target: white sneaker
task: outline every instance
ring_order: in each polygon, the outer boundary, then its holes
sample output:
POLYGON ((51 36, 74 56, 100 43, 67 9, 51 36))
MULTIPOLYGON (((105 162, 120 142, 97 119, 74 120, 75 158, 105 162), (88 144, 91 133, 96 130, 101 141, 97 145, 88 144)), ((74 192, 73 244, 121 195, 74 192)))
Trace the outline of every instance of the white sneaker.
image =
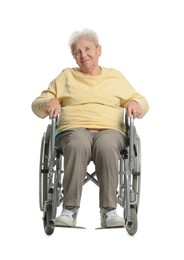
POLYGON ((109 211, 104 208, 102 208, 101 211, 101 227, 105 228, 116 227, 124 226, 125 224, 124 219, 122 217, 118 216, 118 215, 115 209, 111 210, 109 210, 109 211))
POLYGON ((77 220, 78 208, 75 207, 74 209, 70 210, 69 210, 65 208, 63 209, 61 214, 60 216, 56 218, 55 223, 57 225, 63 226, 72 227, 76 226, 77 220))

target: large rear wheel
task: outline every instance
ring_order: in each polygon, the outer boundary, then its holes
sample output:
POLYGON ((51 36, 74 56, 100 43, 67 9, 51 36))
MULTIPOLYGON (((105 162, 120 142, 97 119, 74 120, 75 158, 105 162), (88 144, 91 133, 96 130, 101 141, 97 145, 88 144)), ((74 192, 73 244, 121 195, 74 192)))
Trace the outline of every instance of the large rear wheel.
POLYGON ((48 163, 49 152, 50 136, 51 127, 52 126, 48 125, 46 133, 44 133, 43 138, 42 136, 40 155, 40 159, 39 172, 39 200, 40 210, 43 211, 44 205, 47 200, 48 188, 48 170, 49 172, 48 163))

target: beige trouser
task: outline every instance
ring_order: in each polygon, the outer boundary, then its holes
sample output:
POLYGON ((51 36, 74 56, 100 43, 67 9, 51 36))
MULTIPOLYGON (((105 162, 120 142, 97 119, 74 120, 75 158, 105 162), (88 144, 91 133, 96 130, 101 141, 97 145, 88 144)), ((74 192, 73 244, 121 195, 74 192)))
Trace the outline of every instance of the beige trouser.
POLYGON ((58 147, 62 149, 64 157, 64 178, 63 182, 64 192, 64 197, 63 206, 80 206, 81 197, 83 184, 87 169, 87 166, 91 160, 94 162, 96 174, 99 184, 99 204, 100 208, 105 207, 117 208, 117 201, 116 194, 118 182, 118 160, 120 156, 120 151, 126 147, 127 143, 126 137, 118 131, 109 129, 95 132, 91 132, 84 128, 75 128, 63 132, 57 138, 58 147))

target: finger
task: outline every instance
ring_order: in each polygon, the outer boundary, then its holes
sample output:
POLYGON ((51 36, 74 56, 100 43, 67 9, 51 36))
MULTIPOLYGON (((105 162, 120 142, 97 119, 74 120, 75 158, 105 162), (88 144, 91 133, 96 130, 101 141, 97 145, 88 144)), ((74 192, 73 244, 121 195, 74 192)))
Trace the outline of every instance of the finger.
POLYGON ((133 112, 134 117, 138 118, 141 114, 141 112, 136 110, 136 111, 133 112))
POLYGON ((56 110, 53 114, 54 119, 56 116, 57 118, 58 113, 56 110))
POLYGON ((49 113, 49 118, 52 119, 53 115, 53 113, 49 113))
POLYGON ((48 107, 47 111, 46 111, 50 119, 57 116, 60 112, 61 111, 61 107, 60 106, 58 107, 48 107))
POLYGON ((129 118, 132 118, 133 116, 134 115, 130 112, 132 111, 127 111, 127 114, 129 118))
POLYGON ((59 113, 60 115, 61 108, 60 107, 56 107, 53 114, 53 117, 57 117, 58 115, 59 113))
POLYGON ((53 114, 53 117, 57 117, 61 110, 61 108, 60 107, 56 107, 53 114))
POLYGON ((135 118, 137 115, 137 111, 135 110, 133 110, 132 113, 135 118))
POLYGON ((49 115, 50 120, 52 117, 53 119, 54 113, 54 109, 49 109, 48 113, 49 115))
POLYGON ((128 107, 127 110, 128 117, 130 117, 130 119, 133 115, 133 111, 131 107, 128 107))

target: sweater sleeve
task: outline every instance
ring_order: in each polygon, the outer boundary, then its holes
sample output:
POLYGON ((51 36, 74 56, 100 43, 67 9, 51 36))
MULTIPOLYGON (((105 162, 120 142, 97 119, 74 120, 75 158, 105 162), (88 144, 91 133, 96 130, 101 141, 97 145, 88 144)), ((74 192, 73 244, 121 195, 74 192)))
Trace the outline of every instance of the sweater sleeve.
POLYGON ((47 101, 53 98, 57 98, 61 104, 61 102, 63 93, 66 83, 66 75, 68 70, 66 69, 65 69, 52 81, 51 81, 47 89, 42 91, 41 95, 36 98, 32 103, 32 110, 37 116, 41 118, 45 118, 47 115, 45 112, 45 106, 47 101))
POLYGON ((137 92, 136 91, 124 76, 124 75, 120 73, 121 77, 122 84, 123 88, 123 94, 120 99, 121 99, 121 106, 125 108, 128 102, 128 101, 133 100, 139 103, 139 104, 141 108, 141 115, 138 117, 141 118, 146 114, 149 109, 149 105, 148 102, 144 96, 137 92))
POLYGON ((47 101, 52 98, 56 98, 57 97, 56 92, 56 80, 53 80, 49 85, 48 89, 43 91, 42 91, 41 95, 36 98, 32 103, 32 110, 37 116, 41 118, 45 118, 47 115, 44 109, 47 101))

